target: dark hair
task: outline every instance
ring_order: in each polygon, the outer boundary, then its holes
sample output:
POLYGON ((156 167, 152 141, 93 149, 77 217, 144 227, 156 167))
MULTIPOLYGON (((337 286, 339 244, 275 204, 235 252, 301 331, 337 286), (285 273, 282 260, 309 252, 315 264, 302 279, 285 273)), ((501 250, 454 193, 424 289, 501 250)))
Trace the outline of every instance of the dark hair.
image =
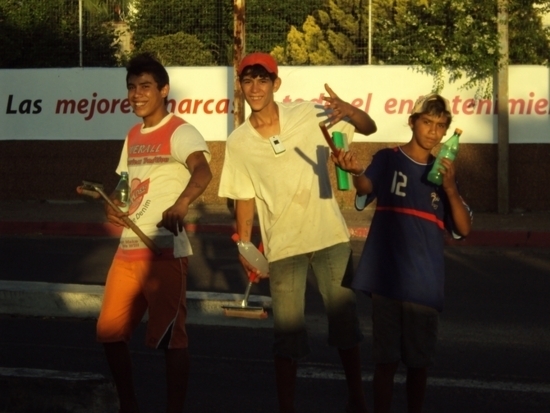
POLYGON ((259 64, 254 64, 256 65, 246 66, 239 76, 239 81, 243 80, 244 76, 250 76, 253 78, 261 77, 259 78, 268 78, 272 81, 276 80, 278 76, 274 73, 270 73, 266 68, 259 64))
POLYGON ((447 126, 448 128, 452 121, 452 114, 447 110, 445 102, 439 95, 434 98, 429 100, 424 104, 422 112, 414 114, 410 116, 412 123, 416 122, 416 121, 421 115, 426 114, 433 116, 439 117, 443 115, 447 117, 447 126))
POLYGON ((151 75, 157 84, 159 90, 161 89, 169 83, 169 77, 167 71, 157 58, 150 53, 142 53, 135 56, 129 61, 126 67, 127 71, 126 82, 128 82, 130 76, 139 76, 146 73, 151 75))

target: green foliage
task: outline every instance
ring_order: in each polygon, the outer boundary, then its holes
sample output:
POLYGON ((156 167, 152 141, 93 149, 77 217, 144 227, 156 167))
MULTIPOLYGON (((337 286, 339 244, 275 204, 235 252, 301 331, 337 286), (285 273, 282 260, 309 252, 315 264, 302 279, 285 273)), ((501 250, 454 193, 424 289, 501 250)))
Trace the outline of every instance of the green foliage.
POLYGON ((315 11, 305 19, 301 32, 293 26, 285 43, 274 47, 272 53, 281 63, 289 65, 301 65, 305 64, 320 65, 344 65, 366 63, 364 53, 364 46, 366 42, 367 30, 365 25, 367 13, 367 2, 362 0, 327 0, 320 9, 315 11))
POLYGON ((189 35, 179 31, 179 33, 151 38, 144 41, 140 49, 136 50, 136 53, 149 52, 156 54, 164 66, 211 66, 215 65, 215 61, 210 51, 206 50, 204 46, 195 35, 189 35))
MULTIPOLYGON (((7 0, 0 0, 0 41, 3 46, 3 52, 0 56, 0 67, 5 68, 73 67, 79 65, 79 32, 78 3, 70 0, 27 0, 23 1, 7 0)), ((83 35, 84 66, 114 66, 116 62, 115 54, 117 50, 112 28, 106 25, 90 25, 84 24, 83 35)), ((88 21, 89 14, 84 12, 84 22, 88 21)))
POLYGON ((135 0, 135 6, 137 13, 128 20, 134 36, 134 41, 136 48, 140 49, 142 45, 147 39, 182 32, 188 35, 194 35, 215 58, 216 64, 225 65, 230 59, 228 54, 232 40, 233 21, 231 1, 207 0, 135 0))
MULTIPOLYGON (((488 90, 501 57, 497 28, 497 0, 372 0, 372 44, 369 45, 369 0, 281 0, 274 2, 259 0, 246 0, 246 28, 245 51, 271 51, 283 65, 351 65, 368 63, 369 46, 374 64, 396 64, 412 66, 434 77, 434 89, 440 89, 444 83, 467 79, 466 87, 488 90)), ((84 8, 84 66, 119 66, 117 38, 114 24, 123 20, 131 26, 135 50, 152 49, 159 51, 169 65, 233 65, 233 0, 82 0, 84 8)), ((0 67, 73 67, 79 65, 78 0, 0 0, 0 40, 4 49, 0 59, 0 67)), ((550 64, 550 29, 543 28, 540 17, 543 12, 550 12, 550 0, 509 0, 509 60, 511 64, 550 64)))
POLYGON ((128 13, 133 0, 82 0, 83 8, 92 15, 99 17, 106 21, 118 22, 123 21, 128 13))
POLYGON ((246 48, 247 52, 261 51, 268 52, 278 45, 284 43, 288 33, 295 27, 302 25, 310 13, 319 8, 327 1, 325 0, 283 0, 266 2, 265 0, 246 0, 246 48))
POLYGON ((446 69, 451 83, 465 76, 467 80, 465 88, 476 87, 482 84, 496 72, 500 57, 497 29, 497 13, 496 2, 480 2, 476 0, 463 0, 419 1, 398 0, 394 2, 380 0, 377 8, 381 18, 376 20, 374 51, 378 62, 388 64, 404 64, 418 67, 423 71, 434 76, 436 90, 443 86, 443 74, 446 69))
MULTIPOLYGON (((475 88, 478 95, 488 96, 492 86, 492 78, 498 69, 502 59, 497 24, 497 0, 372 0, 372 43, 371 48, 373 63, 378 64, 409 65, 434 77, 434 90, 440 90, 446 82, 464 81, 463 88, 475 88)), ((322 7, 309 15, 300 30, 293 26, 288 34, 286 41, 273 48, 272 52, 281 63, 289 65, 318 64, 365 64, 368 51, 368 2, 364 0, 328 0, 322 7)), ((509 61, 513 64, 548 64, 550 53, 550 30, 543 28, 540 17, 541 11, 550 11, 550 0, 509 0, 509 61)))
MULTIPOLYGON (((233 55, 233 0, 135 0, 135 6, 138 12, 130 20, 131 28, 134 34, 135 47, 140 48, 142 43, 151 38, 181 32, 196 36, 210 52, 218 65, 232 65, 233 55)), ((283 42, 292 24, 301 24, 309 13, 325 1, 323 0, 303 0, 299 2, 292 0, 284 0, 266 3, 265 0, 246 0, 246 40, 245 47, 247 52, 258 51, 268 51, 278 43, 283 42)))
POLYGON ((550 62, 550 32, 549 28, 543 28, 541 20, 541 12, 550 13, 550 1, 546 0, 538 1, 518 1, 510 3, 509 14, 509 33, 510 49, 509 56, 511 64, 533 64, 548 65, 550 62), (536 4, 540 6, 538 10, 531 5, 536 4))

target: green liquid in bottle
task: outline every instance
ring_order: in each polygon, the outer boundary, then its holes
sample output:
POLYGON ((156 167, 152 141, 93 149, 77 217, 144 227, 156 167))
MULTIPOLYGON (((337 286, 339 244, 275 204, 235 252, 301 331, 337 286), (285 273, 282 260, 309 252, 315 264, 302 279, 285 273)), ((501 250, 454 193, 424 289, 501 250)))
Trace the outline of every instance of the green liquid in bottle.
MULTIPOLYGON (((340 168, 341 167, 336 166, 336 170, 337 188, 342 191, 346 191, 350 189, 349 174, 345 171, 340 168)), ((336 147, 340 149, 341 148, 347 150, 346 142, 342 133, 340 132, 333 132, 332 137, 336 147)))
POLYGON ((443 168, 441 165, 441 159, 446 158, 452 161, 455 159, 458 152, 459 146, 459 140, 462 130, 457 128, 452 136, 445 142, 441 148, 427 177, 428 181, 429 181, 437 185, 442 185, 443 176, 439 169, 443 168))

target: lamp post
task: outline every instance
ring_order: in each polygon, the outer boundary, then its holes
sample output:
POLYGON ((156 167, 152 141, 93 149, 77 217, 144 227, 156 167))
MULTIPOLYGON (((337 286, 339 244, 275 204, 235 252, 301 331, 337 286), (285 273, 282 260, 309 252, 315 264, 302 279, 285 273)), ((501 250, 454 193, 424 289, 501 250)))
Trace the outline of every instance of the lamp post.
POLYGON ((79 67, 83 67, 83 38, 82 9, 82 0, 79 0, 79 67))
POLYGON ((369 0, 368 11, 368 64, 371 65, 372 63, 372 0, 369 0))

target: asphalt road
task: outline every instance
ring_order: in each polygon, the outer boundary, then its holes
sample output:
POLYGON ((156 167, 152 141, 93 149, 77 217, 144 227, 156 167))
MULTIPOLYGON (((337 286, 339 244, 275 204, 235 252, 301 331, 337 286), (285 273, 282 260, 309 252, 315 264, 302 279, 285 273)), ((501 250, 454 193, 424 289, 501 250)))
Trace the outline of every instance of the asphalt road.
MULTIPOLYGON (((446 289, 446 307, 441 316, 441 329, 436 364, 431 370, 425 413, 546 412, 550 410, 550 312, 548 308, 550 293, 550 251, 542 249, 471 247, 448 247, 446 251, 447 280, 446 289)), ((276 405, 271 358, 271 330, 265 328, 189 325, 192 373, 186 412, 201 413, 276 412, 276 405)), ((0 366, 40 368, 70 371, 98 372, 108 376, 101 346, 94 342, 94 320, 20 318, 0 316, 0 366)), ((107 238, 0 237, 0 279, 95 284, 102 284, 117 241, 107 238)), ((345 400, 345 386, 335 351, 326 346, 321 300, 312 287, 307 294, 312 352, 300 365, 298 385, 298 412, 342 413, 345 400)), ((236 249, 230 240, 212 235, 197 235, 192 238, 196 254, 191 261, 190 290, 230 292, 244 292, 245 280, 235 259, 236 249)), ((144 329, 141 325, 132 343, 138 396, 146 413, 161 413, 164 405, 163 354, 144 348, 143 343, 144 329)), ((365 385, 368 397, 372 402, 370 349, 371 341, 368 298, 359 296, 360 311, 365 339, 363 346, 365 385)), ((404 369, 399 370, 394 397, 394 412, 405 411, 404 369)), ((256 287, 255 294, 268 294, 266 282, 256 287)), ((355 241, 353 245, 356 255, 360 252, 362 241, 355 241)))

